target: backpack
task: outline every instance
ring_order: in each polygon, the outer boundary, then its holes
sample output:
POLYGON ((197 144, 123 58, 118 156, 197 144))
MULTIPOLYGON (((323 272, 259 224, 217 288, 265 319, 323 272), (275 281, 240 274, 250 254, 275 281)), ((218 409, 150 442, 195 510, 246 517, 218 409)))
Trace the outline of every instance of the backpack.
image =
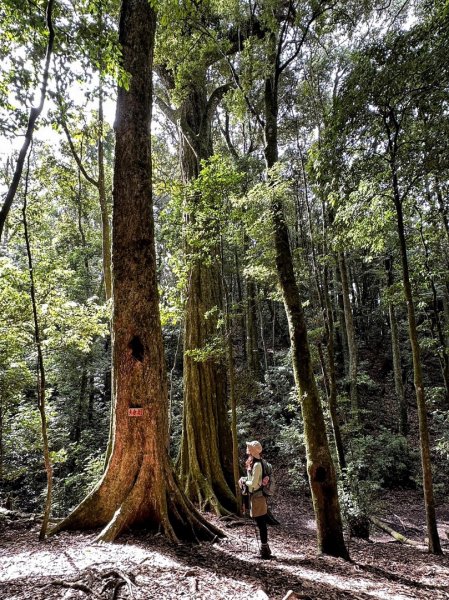
POLYGON ((264 459, 261 459, 262 469, 262 491, 264 496, 270 497, 274 495, 276 488, 276 484, 272 466, 269 462, 264 459), (263 482, 266 481, 266 483, 263 482))

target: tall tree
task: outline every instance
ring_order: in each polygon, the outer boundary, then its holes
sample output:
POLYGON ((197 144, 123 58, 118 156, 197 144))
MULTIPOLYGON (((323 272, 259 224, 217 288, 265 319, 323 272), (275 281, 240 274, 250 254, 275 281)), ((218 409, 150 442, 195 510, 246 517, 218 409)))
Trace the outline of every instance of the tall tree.
POLYGON ((209 539, 220 532, 206 522, 180 490, 173 474, 168 455, 168 400, 157 285, 152 204, 150 131, 152 100, 152 62, 156 21, 155 11, 147 0, 122 0, 119 33, 124 71, 129 74, 128 87, 119 86, 115 126, 116 134, 113 205, 113 353, 114 419, 112 452, 104 476, 95 488, 68 517, 53 530, 103 527, 98 539, 111 542, 125 528, 135 525, 145 525, 154 529, 161 529, 170 539, 187 538, 209 539))
POLYGON ((229 34, 224 27, 218 27, 217 39, 209 39, 208 26, 217 27, 220 14, 214 11, 212 5, 190 6, 186 3, 178 7, 178 21, 175 35, 168 28, 161 40, 160 63, 157 70, 166 91, 158 97, 158 105, 168 118, 179 127, 179 146, 182 177, 184 184, 195 190, 186 194, 184 209, 185 233, 184 239, 187 268, 185 297, 183 386, 183 425, 178 465, 180 478, 188 496, 203 507, 211 508, 219 514, 237 508, 233 490, 235 486, 232 462, 231 430, 228 415, 226 376, 226 366, 221 355, 208 350, 217 336, 218 320, 223 311, 223 293, 221 276, 219 236, 216 222, 211 214, 216 207, 208 206, 203 200, 201 189, 195 185, 206 162, 213 155, 212 122, 219 103, 231 86, 228 82, 216 82, 208 76, 213 66, 222 61, 226 52, 235 52, 242 37, 234 26, 229 34), (181 96, 178 109, 174 109, 165 102, 166 98, 181 96), (206 249, 200 248, 195 240, 199 235, 203 238, 206 249), (190 53, 189 59, 182 62, 181 53, 190 53), (167 48, 171 48, 172 56, 168 59, 167 48), (191 42, 192 36, 196 41, 194 51, 191 42))
POLYGON ((407 204, 423 175, 422 164, 417 158, 421 144, 421 136, 417 134, 416 122, 413 117, 422 95, 431 93, 436 94, 448 83, 442 72, 442 48, 439 36, 447 32, 448 21, 436 19, 423 25, 419 25, 407 34, 392 34, 365 49, 360 53, 346 82, 339 102, 340 118, 337 127, 344 136, 346 148, 361 149, 361 141, 366 150, 362 154, 365 166, 374 164, 382 175, 378 184, 381 190, 387 189, 395 212, 398 244, 402 268, 403 293, 407 309, 409 337, 412 354, 414 382, 418 412, 421 457, 428 537, 429 551, 436 554, 442 553, 437 529, 432 479, 429 432, 421 353, 407 235, 407 204), (373 147, 378 150, 371 153, 373 147))
MULTIPOLYGON (((328 554, 348 558, 348 552, 344 542, 337 488, 336 473, 328 442, 322 407, 314 375, 305 318, 295 272, 287 224, 281 199, 273 188, 275 183, 271 181, 272 170, 279 160, 279 106, 282 76, 299 55, 314 23, 328 10, 329 6, 323 3, 313 7, 301 6, 301 12, 295 2, 289 2, 272 10, 268 2, 261 17, 266 24, 265 36, 266 62, 265 70, 266 74, 263 85, 263 116, 258 115, 258 121, 263 130, 267 184, 267 191, 271 199, 270 209, 272 221, 276 269, 289 327, 293 370, 302 410, 307 458, 307 468, 316 519, 319 551, 328 554)), ((247 97, 247 104, 255 111, 254 107, 247 97)))

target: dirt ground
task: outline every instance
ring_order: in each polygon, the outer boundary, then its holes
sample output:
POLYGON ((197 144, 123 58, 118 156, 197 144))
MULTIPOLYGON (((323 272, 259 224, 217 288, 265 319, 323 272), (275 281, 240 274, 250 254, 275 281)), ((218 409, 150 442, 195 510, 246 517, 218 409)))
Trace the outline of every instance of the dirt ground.
MULTIPOLYGON (((373 530, 370 541, 348 540, 351 562, 317 555, 313 514, 309 500, 277 499, 273 509, 281 522, 280 526, 269 528, 270 542, 275 558, 269 561, 257 559, 258 544, 252 523, 226 529, 227 539, 211 544, 173 547, 161 537, 142 532, 122 536, 115 544, 95 544, 93 533, 62 533, 41 544, 37 538, 39 526, 35 519, 4 517, 0 520, 0 599, 5 600, 39 600, 95 598, 99 599, 132 598, 136 600, 201 599, 280 600, 291 590, 296 593, 296 598, 382 600, 426 599, 438 600, 449 598, 449 504, 439 506, 437 512, 441 539, 445 556, 429 556, 425 546, 404 545, 378 530, 373 530)), ((380 515, 407 537, 423 544, 425 532, 425 522, 421 494, 408 491, 384 495, 380 515)))

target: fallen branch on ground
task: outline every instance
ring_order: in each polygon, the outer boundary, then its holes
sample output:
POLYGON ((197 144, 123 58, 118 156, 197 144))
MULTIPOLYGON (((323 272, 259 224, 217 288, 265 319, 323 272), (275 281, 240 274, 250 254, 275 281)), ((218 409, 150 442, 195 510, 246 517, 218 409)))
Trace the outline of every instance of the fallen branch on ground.
POLYGON ((409 544, 417 547, 423 545, 420 543, 410 539, 398 532, 388 525, 375 517, 371 516, 369 519, 375 526, 384 531, 390 534, 393 538, 402 543, 409 544))

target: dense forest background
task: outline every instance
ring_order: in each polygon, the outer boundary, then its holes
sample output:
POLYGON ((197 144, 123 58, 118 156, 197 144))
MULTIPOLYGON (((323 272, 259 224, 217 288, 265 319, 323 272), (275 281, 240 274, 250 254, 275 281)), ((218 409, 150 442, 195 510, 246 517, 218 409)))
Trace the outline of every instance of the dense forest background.
MULTIPOLYGON (((159 303, 168 379, 170 454, 185 493, 195 504, 220 514, 237 511, 232 454, 243 456, 245 440, 258 438, 279 473, 282 489, 309 495, 308 464, 317 442, 312 433, 320 408, 337 477, 341 512, 355 533, 364 528, 379 489, 423 488, 432 551, 440 551, 432 531, 432 507, 449 493, 449 71, 447 61, 449 6, 440 0, 339 2, 313 1, 169 0, 150 4, 158 11, 153 71, 152 176, 159 303)), ((111 228, 115 138, 113 122, 117 80, 124 91, 131 85, 118 42, 119 2, 92 0, 18 2, 5 0, 0 8, 2 66, 0 84, 0 184, 4 193, 0 223, 0 503, 24 511, 42 511, 52 465, 52 517, 64 517, 84 498, 101 477, 110 454, 114 389, 111 374, 111 268, 111 228), (42 422, 48 425, 47 473, 43 466, 43 439, 42 422)), ((137 341, 131 352, 137 361, 142 350, 137 341)))

